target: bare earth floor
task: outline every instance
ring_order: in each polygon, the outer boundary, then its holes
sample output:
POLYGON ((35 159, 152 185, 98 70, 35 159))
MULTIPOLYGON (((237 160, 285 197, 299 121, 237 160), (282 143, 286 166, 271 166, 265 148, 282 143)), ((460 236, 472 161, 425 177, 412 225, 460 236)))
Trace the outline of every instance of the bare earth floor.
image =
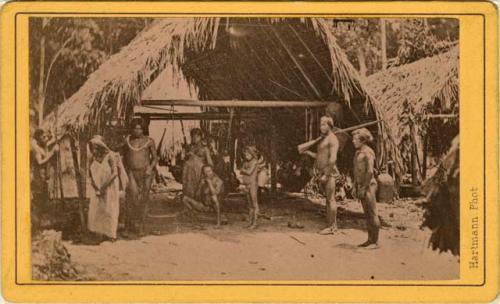
MULTIPOLYGON (((440 254, 428 248, 427 243, 430 232, 419 230, 422 213, 413 200, 398 201, 393 204, 379 204, 379 213, 390 226, 381 230, 381 248, 373 250, 355 247, 367 239, 363 219, 341 214, 339 222, 340 234, 325 236, 316 234, 325 221, 320 208, 304 200, 288 199, 282 202, 264 205, 263 212, 270 217, 261 220, 261 226, 255 231, 247 231, 244 213, 235 207, 237 203, 225 208, 229 223, 218 230, 210 221, 203 221, 202 226, 194 225, 183 216, 166 219, 150 219, 149 229, 160 233, 133 240, 121 239, 113 243, 105 242, 97 246, 65 243, 79 272, 89 280, 152 280, 156 281, 183 280, 347 280, 453 280, 459 277, 459 259, 447 253, 440 254), (294 218, 303 225, 304 229, 293 229, 286 226, 294 218)), ((178 209, 172 201, 168 202, 160 195, 156 195, 153 212, 163 213, 167 210, 173 212, 178 209)), ((341 206, 348 210, 360 211, 359 202, 351 201, 341 206)))

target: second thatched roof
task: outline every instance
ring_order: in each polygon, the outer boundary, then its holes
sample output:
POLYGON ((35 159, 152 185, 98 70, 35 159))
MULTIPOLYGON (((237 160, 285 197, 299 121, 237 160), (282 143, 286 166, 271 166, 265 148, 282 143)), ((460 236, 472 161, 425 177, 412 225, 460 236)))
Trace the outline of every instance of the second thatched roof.
POLYGON ((392 68, 372 75, 367 78, 365 88, 373 98, 373 102, 378 110, 383 113, 385 122, 388 128, 393 131, 395 141, 399 144, 401 131, 405 126, 401 116, 408 106, 412 107, 415 114, 423 113, 429 105, 437 101, 441 111, 452 111, 458 109, 459 75, 459 46, 454 46, 449 51, 435 56, 422 59, 412 63, 392 68))

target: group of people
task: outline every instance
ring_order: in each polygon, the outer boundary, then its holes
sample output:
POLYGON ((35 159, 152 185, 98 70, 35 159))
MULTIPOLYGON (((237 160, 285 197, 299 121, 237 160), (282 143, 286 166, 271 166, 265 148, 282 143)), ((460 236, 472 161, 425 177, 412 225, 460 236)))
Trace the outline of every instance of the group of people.
POLYGON ((123 234, 126 238, 131 234, 143 235, 145 223, 149 207, 149 194, 153 181, 158 160, 154 140, 146 135, 145 131, 147 127, 142 119, 134 118, 130 126, 130 134, 126 137, 122 146, 122 151, 121 155, 108 148, 102 136, 96 135, 89 142, 89 147, 92 157, 89 168, 89 176, 92 188, 89 194, 90 199, 87 225, 89 231, 112 240, 116 239, 118 226, 120 207, 120 189, 126 194, 125 215, 125 227, 123 234))
MULTIPOLYGON (((191 130, 191 144, 188 148, 185 162, 183 168, 183 175, 182 179, 183 189, 183 194, 182 201, 188 210, 195 212, 206 212, 214 209, 216 215, 216 227, 220 227, 223 221, 221 214, 221 202, 225 193, 224 181, 221 177, 224 175, 222 162, 214 146, 214 140, 204 140, 201 129, 196 128, 191 130)), ((244 161, 240 170, 242 185, 246 193, 249 207, 249 228, 253 229, 257 228, 259 211, 258 196, 258 175, 266 165, 263 158, 254 146, 249 145, 244 147, 243 152, 244 161)))
MULTIPOLYGON (((125 139, 121 154, 113 151, 109 148, 102 136, 96 135, 88 142, 88 148, 90 155, 88 170, 88 188, 89 205, 87 217, 87 228, 96 238, 115 240, 117 236, 118 225, 120 210, 120 196, 121 192, 126 192, 125 216, 125 236, 131 233, 143 234, 145 220, 148 210, 149 194, 158 160, 154 140, 144 134, 146 126, 141 119, 133 119, 131 123, 131 132, 125 139)), ((39 129, 34 132, 31 147, 31 160, 32 228, 34 232, 40 229, 42 220, 47 212, 49 199, 48 190, 48 163, 58 155, 59 145, 49 132, 39 129)))
MULTIPOLYGON (((87 225, 89 231, 112 240, 117 238, 118 220, 120 209, 120 191, 126 192, 125 236, 131 233, 142 235, 149 205, 149 195, 158 161, 154 140, 146 135, 146 126, 141 118, 134 118, 131 123, 130 134, 124 140, 122 153, 116 153, 107 146, 102 136, 96 135, 90 140, 88 145, 91 156, 88 172, 91 188, 89 195, 90 200, 87 225)), ((215 211, 217 228, 225 221, 221 214, 221 202, 224 197, 224 181, 220 175, 222 161, 215 148, 213 140, 203 138, 203 133, 199 128, 191 129, 191 143, 187 148, 182 174, 183 193, 182 202, 188 211, 195 213, 200 212, 215 211)), ((313 179, 319 186, 326 198, 327 227, 318 233, 326 235, 337 233, 337 210, 335 194, 336 180, 339 175, 336 163, 340 143, 333 131, 335 121, 329 116, 323 116, 320 121, 320 137, 299 146, 299 153, 315 159, 313 179), (316 153, 310 150, 317 145, 316 153)), ((375 152, 367 145, 374 139, 366 127, 353 132, 353 143, 356 149, 353 167, 354 195, 360 200, 366 217, 368 232, 368 240, 359 246, 365 247, 377 247, 380 223, 377 215, 375 193, 377 185, 374 176, 375 152)), ((38 209, 43 209, 47 201, 45 165, 57 154, 58 146, 44 130, 36 130, 32 146, 34 170, 32 170, 32 192, 35 218, 39 214, 38 209)), ((259 205, 258 198, 259 174, 265 167, 265 162, 256 148, 250 145, 243 148, 243 163, 240 171, 242 185, 246 193, 249 209, 249 228, 254 229, 258 227, 259 205)))
MULTIPOLYGON (((313 178, 316 181, 326 198, 326 207, 327 227, 319 232, 322 235, 334 234, 338 231, 337 222, 337 210, 335 194, 336 180, 339 175, 336 162, 339 148, 339 142, 333 131, 334 127, 334 122, 332 117, 328 116, 323 116, 320 120, 320 131, 321 135, 317 138, 303 144, 299 145, 299 153, 307 155, 315 159, 314 174, 313 178), (310 149, 317 145, 317 151, 313 153, 310 149)), ((367 224, 368 236, 368 240, 358 246, 363 247, 377 248, 378 244, 380 224, 376 209, 376 192, 377 184, 374 175, 375 154, 368 144, 373 141, 373 137, 368 129, 364 128, 360 128, 353 132, 353 143, 356 149, 353 162, 353 171, 354 195, 361 201, 367 224)))

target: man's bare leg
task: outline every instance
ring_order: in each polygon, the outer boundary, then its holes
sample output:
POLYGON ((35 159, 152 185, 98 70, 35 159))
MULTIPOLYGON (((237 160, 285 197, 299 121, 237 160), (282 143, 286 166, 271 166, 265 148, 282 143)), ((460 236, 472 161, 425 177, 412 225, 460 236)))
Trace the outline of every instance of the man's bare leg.
POLYGON ((364 197, 360 198, 365 215, 367 224, 368 240, 361 244, 357 246, 362 247, 366 247, 372 249, 379 247, 378 240, 379 236, 380 222, 377 214, 376 207, 376 203, 375 190, 369 189, 364 197))
POLYGON ((334 177, 329 177, 327 181, 325 186, 326 202, 326 215, 328 227, 320 231, 319 233, 324 235, 329 234, 335 234, 337 231, 337 207, 335 197, 335 192, 336 182, 334 177))
POLYGON ((207 207, 202 203, 194 199, 184 195, 182 199, 183 204, 185 205, 188 210, 193 211, 208 211, 208 207, 207 207))
POLYGON ((249 220, 248 218, 249 223, 247 227, 248 228, 252 226, 254 214, 253 206, 250 194, 250 189, 247 189, 246 198, 247 196, 247 201, 249 208, 249 220))
POLYGON ((216 227, 220 227, 221 225, 221 218, 220 203, 218 198, 217 195, 212 195, 210 198, 215 207, 216 213, 216 223, 217 221, 216 227))
POLYGON ((251 223, 250 229, 254 229, 257 228, 258 222, 259 207, 258 204, 258 188, 257 186, 253 186, 252 188, 251 186, 249 193, 253 210, 253 215, 251 223))
POLYGON ((139 193, 137 184, 135 178, 133 174, 129 172, 128 177, 129 177, 129 181, 127 189, 127 196, 126 207, 127 205, 126 222, 125 237, 127 237, 131 232, 135 232, 135 224, 139 193))
POLYGON ((144 176, 143 185, 140 195, 141 203, 143 205, 141 217, 140 230, 140 235, 143 235, 145 231, 145 226, 149 210, 149 203, 150 205, 149 198, 149 192, 152 185, 153 177, 154 177, 152 174, 148 176, 146 175, 144 176))

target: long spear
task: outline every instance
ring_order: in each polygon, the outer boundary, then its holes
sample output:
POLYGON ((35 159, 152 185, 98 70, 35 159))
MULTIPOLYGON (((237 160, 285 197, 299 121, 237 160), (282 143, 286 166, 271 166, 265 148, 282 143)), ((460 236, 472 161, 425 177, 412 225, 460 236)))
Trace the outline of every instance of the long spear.
POLYGON ((335 134, 341 133, 348 132, 365 127, 377 124, 383 121, 381 120, 377 120, 375 121, 369 122, 357 125, 343 129, 340 129, 333 132, 335 134))
MULTIPOLYGON (((348 132, 365 127, 377 124, 383 121, 381 120, 377 120, 375 121, 369 122, 357 125, 343 129, 340 129, 333 132, 333 134, 336 134, 348 132)), ((315 139, 299 145, 298 144, 298 149, 299 153, 303 153, 304 152, 316 144, 319 143, 319 139, 315 139)))

